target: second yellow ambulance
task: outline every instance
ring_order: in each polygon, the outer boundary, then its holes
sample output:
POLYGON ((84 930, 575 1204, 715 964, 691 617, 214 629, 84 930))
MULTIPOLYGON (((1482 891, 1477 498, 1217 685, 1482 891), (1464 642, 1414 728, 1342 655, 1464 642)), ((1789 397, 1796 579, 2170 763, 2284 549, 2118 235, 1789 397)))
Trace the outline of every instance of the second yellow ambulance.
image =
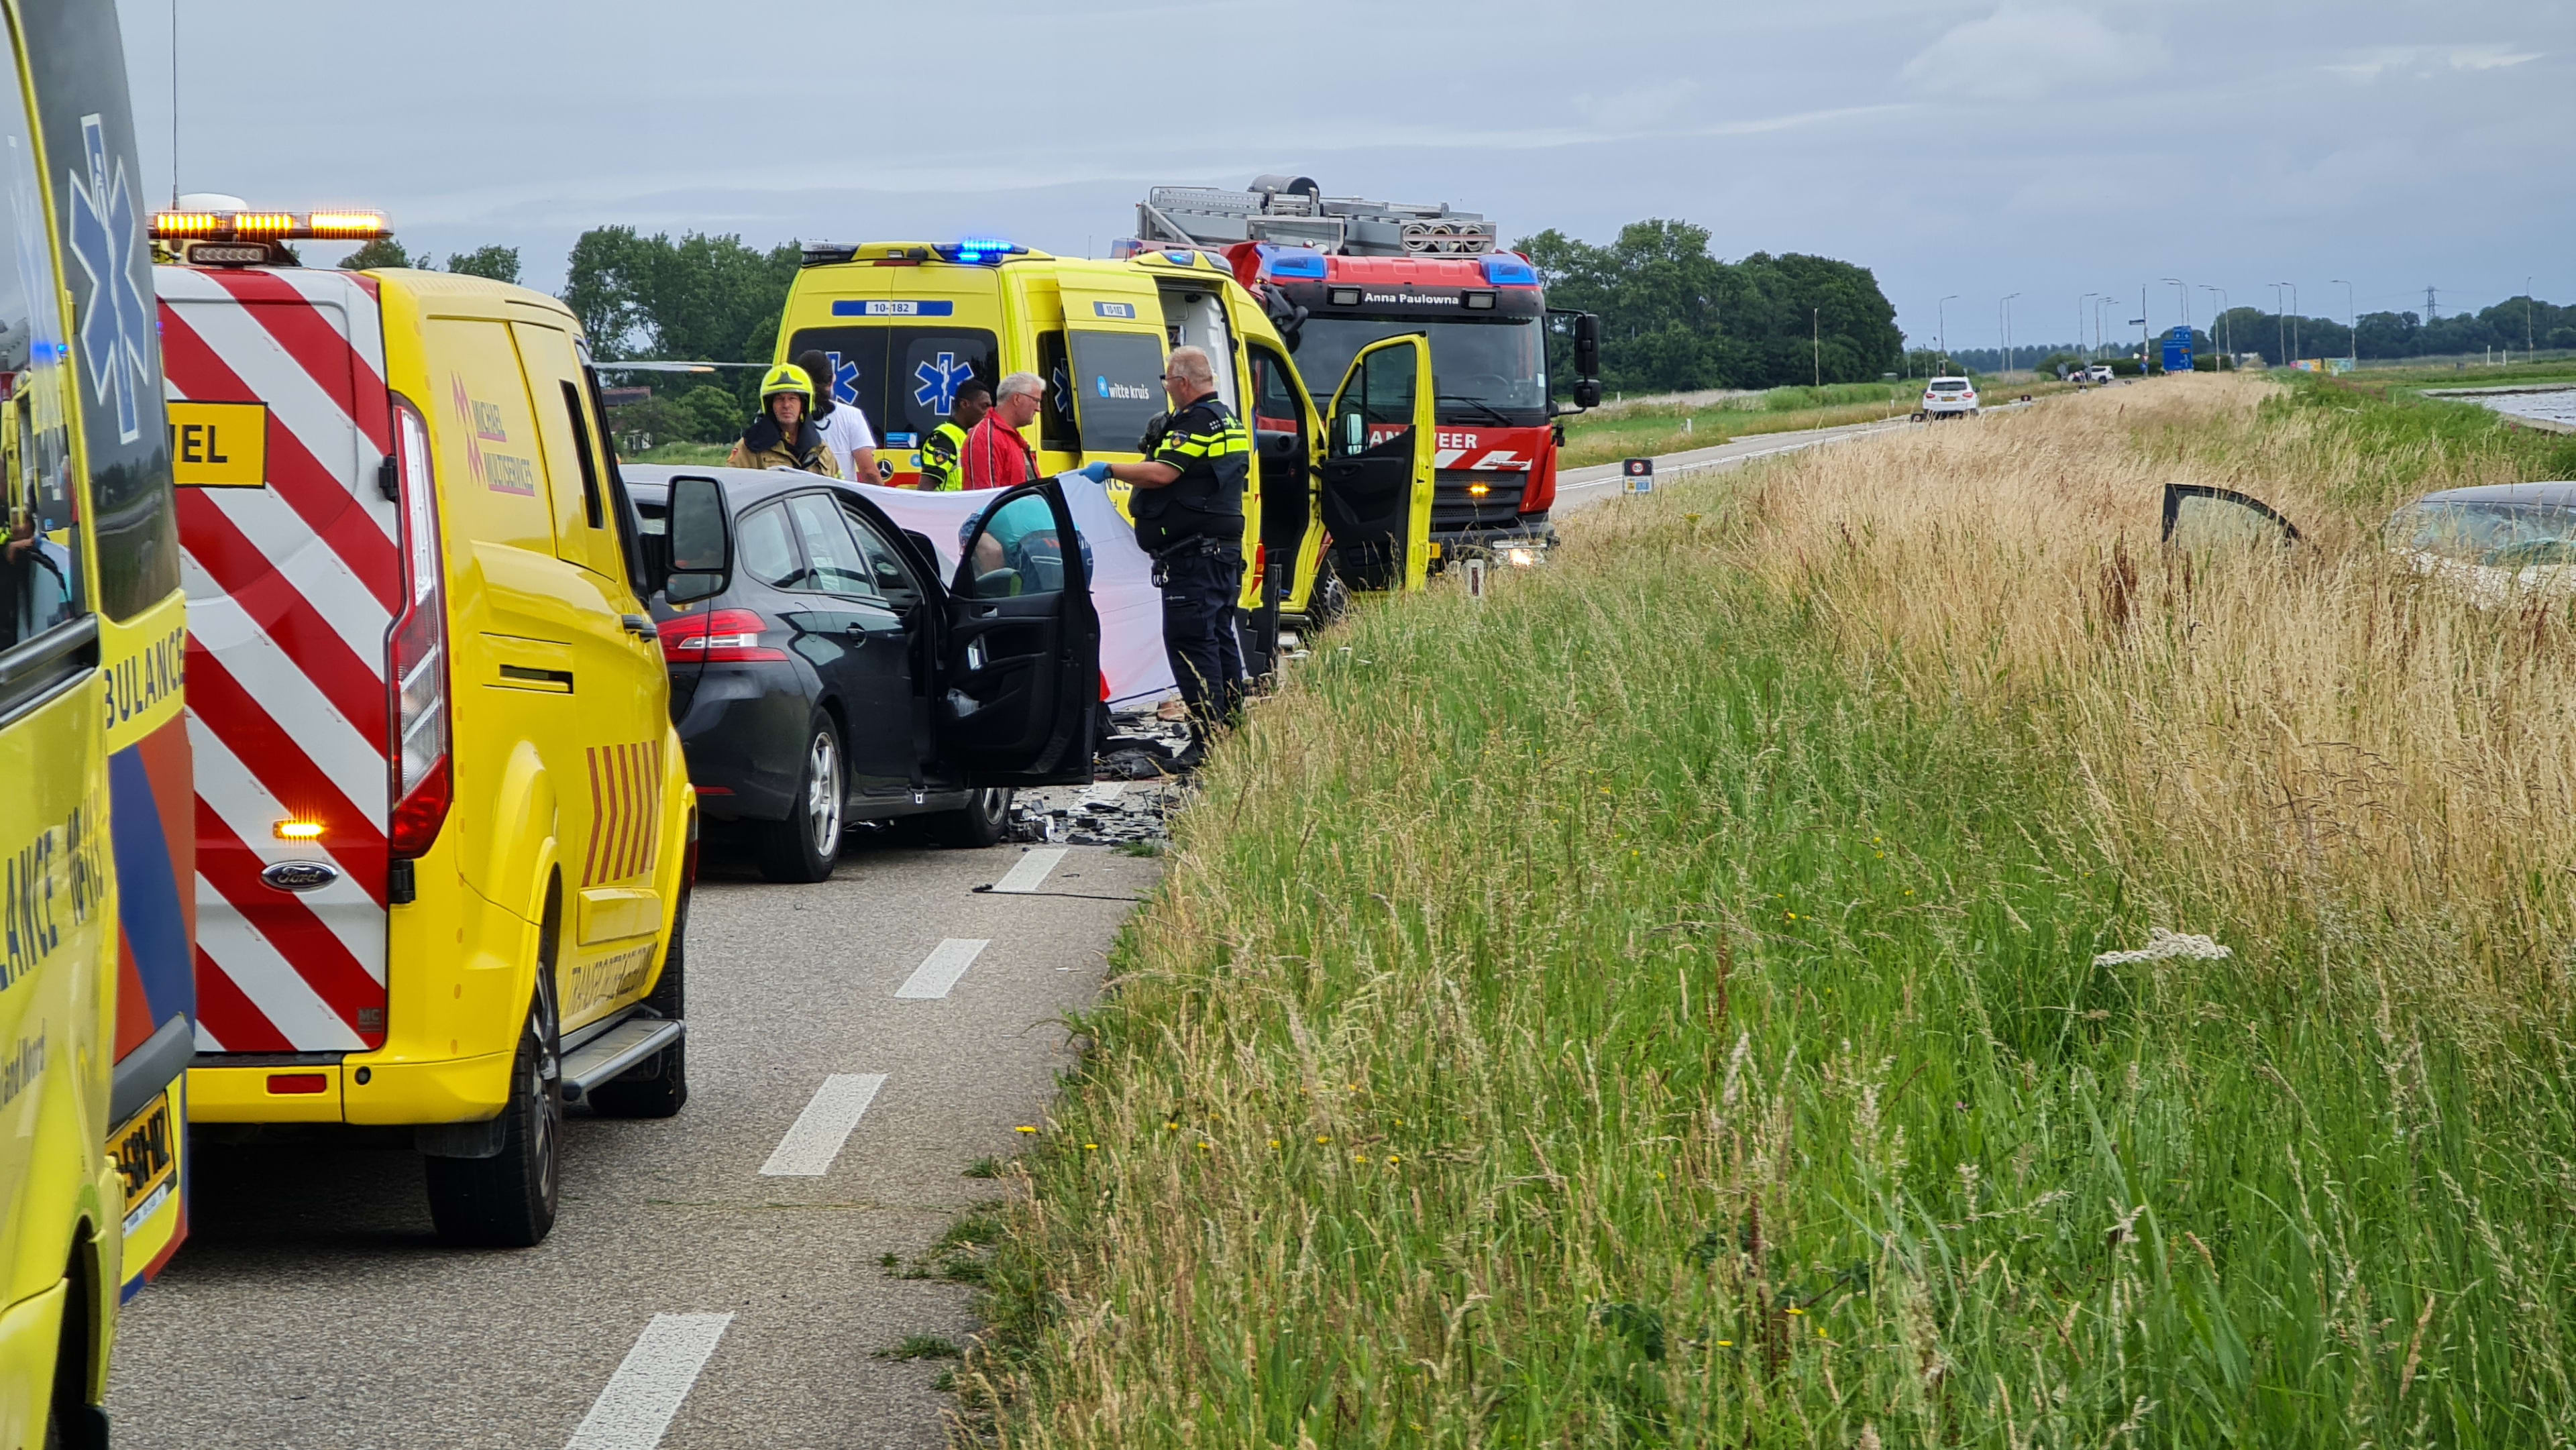
POLYGON ((1427 569, 1436 444, 1428 342, 1418 334, 1387 338, 1363 351, 1320 416, 1278 325, 1215 254, 1179 248, 1112 262, 1060 258, 989 238, 950 244, 899 242, 807 246, 778 334, 781 361, 817 349, 829 358, 836 398, 858 406, 880 433, 883 481, 906 486, 917 477, 917 448, 948 415, 960 384, 1027 370, 1049 384, 1032 442, 1043 472, 1065 471, 1094 460, 1135 461, 1146 424, 1167 406, 1159 379, 1171 346, 1201 346, 1216 364, 1220 398, 1255 425, 1259 460, 1246 500, 1244 609, 1262 608, 1265 564, 1279 561, 1280 610, 1291 616, 1328 614, 1338 590, 1420 587, 1427 569))

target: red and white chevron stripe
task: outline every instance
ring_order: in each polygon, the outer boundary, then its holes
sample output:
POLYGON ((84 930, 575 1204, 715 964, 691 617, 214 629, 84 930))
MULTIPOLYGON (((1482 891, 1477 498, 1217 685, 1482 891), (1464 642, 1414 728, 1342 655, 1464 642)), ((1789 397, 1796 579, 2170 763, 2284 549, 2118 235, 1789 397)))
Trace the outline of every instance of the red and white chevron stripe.
POLYGON ((178 490, 189 618, 187 717, 197 760, 199 1050, 211 1052, 351 1051, 382 1045, 386 1028, 388 739, 385 636, 399 595, 397 516, 374 482, 391 440, 380 322, 372 281, 349 273, 156 268, 168 396, 175 400, 265 403, 268 409, 265 487, 178 490), (323 859, 341 874, 320 889, 289 893, 262 883, 268 865, 323 859), (275 828, 288 819, 322 826, 317 840, 280 840, 275 828))

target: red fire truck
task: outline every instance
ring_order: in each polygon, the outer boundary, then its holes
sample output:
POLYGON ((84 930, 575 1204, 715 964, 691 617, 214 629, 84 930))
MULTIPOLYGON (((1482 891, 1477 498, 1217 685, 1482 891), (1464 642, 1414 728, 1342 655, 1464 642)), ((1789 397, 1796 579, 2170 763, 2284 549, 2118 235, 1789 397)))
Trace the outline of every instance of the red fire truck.
POLYGON ((1523 558, 1549 542, 1562 431, 1552 420, 1599 403, 1598 322, 1595 315, 1547 308, 1539 276, 1526 257, 1501 249, 1492 221, 1443 205, 1413 205, 1324 196, 1311 178, 1265 174, 1244 191, 1194 187, 1155 187, 1138 207, 1137 236, 1119 243, 1119 253, 1190 246, 1224 254, 1243 284, 1263 299, 1305 378, 1339 378, 1362 346, 1388 336, 1422 332, 1431 342, 1436 391, 1437 469, 1431 528, 1440 559, 1468 550, 1500 551, 1523 558), (1571 344, 1573 407, 1557 403, 1548 364, 1552 333, 1571 344))

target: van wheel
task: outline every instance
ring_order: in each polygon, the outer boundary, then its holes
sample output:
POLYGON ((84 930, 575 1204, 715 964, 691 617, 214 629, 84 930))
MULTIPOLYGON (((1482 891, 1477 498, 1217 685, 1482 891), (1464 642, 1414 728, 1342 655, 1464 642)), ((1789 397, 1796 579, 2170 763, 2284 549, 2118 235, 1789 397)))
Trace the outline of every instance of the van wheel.
MULTIPOLYGON (((619 1077, 591 1089, 585 1098, 600 1117, 662 1119, 674 1117, 688 1100, 685 1055, 685 1037, 619 1077)), ((676 912, 666 963, 654 990, 645 999, 646 1006, 665 1019, 685 1020, 685 940, 689 902, 684 895, 676 912)))
POLYGON ((1014 791, 1009 788, 985 788, 969 792, 967 806, 962 810, 938 813, 924 818, 924 828, 933 840, 943 845, 960 848, 982 848, 992 846, 1001 840, 1005 832, 1014 791))
POLYGON ((541 956, 538 987, 513 1066, 511 1092, 502 1112, 503 1134, 500 1152, 486 1158, 426 1157, 424 1163, 432 1218, 440 1238, 451 1245, 482 1247, 530 1247, 544 1240, 554 1223, 559 1200, 559 1162, 563 1115, 550 949, 541 956))
POLYGON ((1318 575, 1311 589, 1307 614, 1310 630, 1317 631, 1328 627, 1346 615, 1351 605, 1351 594, 1328 555, 1319 568, 1318 575))
POLYGON ((768 880, 785 883, 817 883, 831 878, 840 852, 846 794, 843 760, 839 736, 829 717, 817 711, 809 726, 809 744, 788 819, 761 825, 758 852, 760 869, 768 880))

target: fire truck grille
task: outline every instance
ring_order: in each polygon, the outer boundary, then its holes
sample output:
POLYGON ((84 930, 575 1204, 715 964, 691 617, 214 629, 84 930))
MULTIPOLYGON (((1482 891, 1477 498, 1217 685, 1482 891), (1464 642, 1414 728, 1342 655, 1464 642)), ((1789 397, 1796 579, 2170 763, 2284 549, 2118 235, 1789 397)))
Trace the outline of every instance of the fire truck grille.
POLYGON ((1509 527, 1515 525, 1529 473, 1514 471, 1445 469, 1436 471, 1431 526, 1435 533, 1484 528, 1509 527), (1471 492, 1471 487, 1482 484, 1489 490, 1480 496, 1471 492))

